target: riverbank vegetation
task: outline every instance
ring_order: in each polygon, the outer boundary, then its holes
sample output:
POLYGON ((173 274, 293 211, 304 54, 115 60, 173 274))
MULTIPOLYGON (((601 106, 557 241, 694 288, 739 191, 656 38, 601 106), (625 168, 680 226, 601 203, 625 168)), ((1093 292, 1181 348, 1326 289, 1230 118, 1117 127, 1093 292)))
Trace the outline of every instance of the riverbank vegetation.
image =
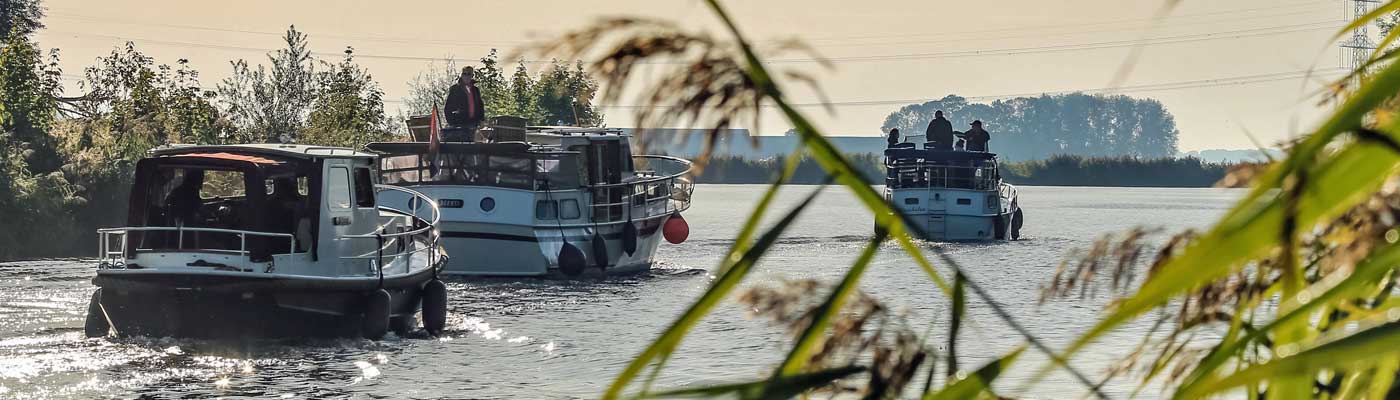
MULTIPOLYGON (((780 110, 802 140, 802 146, 788 158, 723 257, 710 286, 616 377, 603 396, 785 398, 809 394, 843 393, 869 398, 999 398, 997 391, 1010 386, 1028 387, 1056 370, 1066 372, 1087 393, 1107 398, 1101 390, 1104 380, 1125 374, 1174 398, 1225 396, 1256 398, 1394 398, 1400 362, 1400 299, 1394 291, 1400 270, 1400 229, 1395 214, 1399 212, 1400 128, 1395 97, 1400 90, 1400 66, 1385 46, 1398 35, 1390 34, 1372 62, 1334 85, 1337 105, 1321 125, 1291 145, 1285 158, 1254 168, 1240 168, 1229 182, 1249 182, 1250 190, 1212 226, 1172 236, 1162 247, 1150 244, 1148 229, 1106 238, 1085 256, 1067 262, 1046 287, 1042 301, 1069 301, 1102 284, 1118 298, 1102 317, 1066 347, 1052 347, 1000 307, 999 294, 971 278, 943 248, 914 242, 904 216, 884 203, 867 176, 782 94, 785 82, 810 83, 799 74, 771 69, 762 59, 779 53, 758 53, 717 0, 705 1, 725 29, 723 39, 658 20, 611 18, 569 33, 536 49, 540 54, 595 55, 589 65, 601 73, 605 93, 627 86, 636 66, 658 59, 675 65, 652 87, 647 110, 664 109, 719 128, 766 105, 780 110), (789 346, 768 375, 752 380, 657 391, 651 384, 665 369, 687 335, 758 268, 764 255, 822 191, 813 191, 791 209, 775 210, 772 201, 800 166, 803 154, 813 159, 836 185, 851 192, 876 218, 877 232, 842 276, 830 286, 798 282, 785 289, 753 289, 739 299, 749 309, 787 326, 789 346), (908 267, 923 271, 945 297, 950 322, 923 334, 885 328, 881 307, 856 289, 875 254, 897 248, 911 258, 908 267), (1026 344, 982 365, 961 364, 956 352, 963 314, 980 307, 1001 319, 1026 344), (1135 349, 1106 378, 1081 369, 1077 360, 1107 334, 1145 317, 1157 321, 1135 349), (1025 369, 1030 382, 997 384, 1004 371, 1025 369), (1026 350, 1045 354, 1046 363, 1028 366, 1020 356, 1026 350), (776 223, 762 224, 769 212, 779 215, 776 223), (935 351, 934 343, 946 344, 946 352, 935 351)), ((1400 9, 1400 1, 1389 1, 1344 29, 1343 33, 1400 9)))
MULTIPOLYGON (((1123 156, 1119 157, 1089 157, 1061 155, 1045 160, 1002 164, 1000 170, 1005 181, 1019 185, 1056 186, 1153 187, 1211 187, 1225 177, 1232 164, 1205 162, 1195 158, 1169 158, 1147 159, 1123 156)), ((726 156, 709 158, 702 174, 696 178, 699 183, 735 184, 757 184, 773 182, 786 162, 786 156, 757 160, 726 156)), ((879 183, 884 181, 883 158, 873 154, 864 153, 848 155, 848 159, 854 169, 868 181, 879 183)), ((827 174, 818 162, 810 157, 802 157, 788 183, 808 185, 825 183, 827 174)))
MULTIPOLYGON (((354 49, 346 47, 342 56, 324 60, 308 51, 310 36, 292 26, 281 39, 281 49, 268 54, 265 60, 232 60, 230 77, 211 85, 184 59, 162 64, 141 51, 137 44, 128 41, 77 74, 67 74, 59 66, 59 49, 45 50, 35 38, 45 16, 39 0, 0 0, 0 215, 13 229, 0 230, 0 259, 89 255, 95 247, 97 227, 123 225, 133 164, 154 147, 172 144, 296 143, 359 148, 366 142, 398 138, 404 130, 401 118, 386 113, 384 91, 367 69, 357 64, 354 49), (78 79, 65 89, 64 78, 78 79)), ((475 71, 490 116, 511 114, 525 116, 531 123, 600 125, 602 114, 592 105, 596 83, 578 65, 557 60, 533 75, 521 63, 507 80, 493 50, 475 71)), ((444 67, 436 63, 411 84, 405 112, 426 114, 433 104, 442 104, 444 92, 461 71, 448 59, 444 67)))

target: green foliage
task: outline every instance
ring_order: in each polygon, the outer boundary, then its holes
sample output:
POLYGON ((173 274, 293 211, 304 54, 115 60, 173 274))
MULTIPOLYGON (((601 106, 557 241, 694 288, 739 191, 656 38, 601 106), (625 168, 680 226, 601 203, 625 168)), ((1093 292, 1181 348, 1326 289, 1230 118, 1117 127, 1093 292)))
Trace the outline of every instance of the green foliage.
POLYGON ((1210 187, 1223 179, 1229 171, 1231 164, 1206 162, 1194 157, 1174 158, 1153 158, 1145 159, 1125 156, 1115 157, 1088 157, 1065 155, 1058 155, 1044 160, 1002 164, 1000 171, 1005 181, 1015 184, 1054 186, 1104 186, 1127 187, 1210 187))
POLYGON ((318 64, 307 49, 308 37, 293 26, 288 29, 283 39, 286 48, 267 55, 271 68, 259 64, 256 69, 251 68, 246 60, 232 61, 233 73, 218 86, 219 99, 239 132, 233 141, 243 143, 280 142, 283 135, 293 138, 304 128, 313 103, 317 100, 318 64))
POLYGON ((74 111, 79 117, 55 132, 55 136, 65 141, 66 153, 75 155, 90 150, 103 158, 134 161, 144 156, 149 149, 172 143, 214 144, 222 142, 232 128, 220 118, 220 114, 213 103, 215 94, 200 87, 198 73, 190 68, 187 60, 178 60, 176 69, 166 65, 156 65, 153 59, 140 51, 129 41, 124 47, 118 48, 85 71, 85 78, 79 85, 88 92, 74 103, 74 111))
MULTIPOLYGON (((601 126, 604 115, 592 104, 599 84, 577 62, 573 67, 556 59, 537 76, 532 77, 523 60, 519 62, 508 80, 504 75, 497 51, 493 49, 474 68, 474 76, 485 106, 487 118, 505 115, 521 117, 533 125, 601 126)), ((447 59, 440 64, 435 62, 409 82, 409 95, 404 98, 404 111, 412 115, 427 115, 435 105, 441 110, 449 87, 457 82, 461 72, 454 60, 447 59)))
MULTIPOLYGON (((1047 186, 1175 187, 1209 187, 1224 179, 1231 168, 1230 164, 1205 162, 1192 157, 1145 159, 1130 157, 1090 157, 1059 155, 1046 160, 1002 163, 1000 169, 1003 179, 1012 184, 1047 186)), ((703 171, 696 181, 700 183, 737 184, 750 184, 771 182, 785 157, 756 160, 741 157, 724 156, 707 159, 703 171)), ((885 174, 882 156, 868 153, 846 155, 854 168, 870 182, 883 182, 885 174)), ((790 184, 820 184, 826 182, 827 174, 814 158, 804 157, 800 161, 790 184)))
POLYGON ((318 74, 318 90, 308 118, 308 123, 298 138, 300 142, 343 147, 358 148, 370 142, 391 140, 393 132, 383 110, 383 93, 368 72, 354 63, 352 50, 347 48, 343 61, 331 69, 318 74))
POLYGON ((1176 155, 1178 131, 1172 116, 1159 101, 1148 99, 1137 99, 1126 96, 1091 95, 1076 93, 1063 95, 1015 98, 995 101, 989 104, 971 103, 961 97, 951 95, 939 100, 903 107, 887 116, 881 130, 897 128, 906 135, 922 135, 936 110, 943 110, 958 131, 965 130, 974 119, 981 119, 992 133, 991 150, 1012 161, 1038 160, 1061 154, 1095 157, 1126 156, 1157 158, 1176 155))

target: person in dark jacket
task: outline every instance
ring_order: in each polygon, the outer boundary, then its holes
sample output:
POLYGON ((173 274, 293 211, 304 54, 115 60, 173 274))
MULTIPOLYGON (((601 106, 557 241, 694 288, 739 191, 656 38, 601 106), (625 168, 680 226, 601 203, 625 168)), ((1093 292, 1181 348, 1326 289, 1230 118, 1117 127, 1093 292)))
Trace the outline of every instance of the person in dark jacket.
POLYGON ((929 149, 944 150, 952 150, 954 142, 954 135, 951 122, 944 117, 942 110, 935 111, 935 117, 929 124, 926 130, 926 143, 925 148, 929 149))
POLYGON ((968 151, 975 151, 984 152, 988 151, 988 147, 990 136, 988 132, 983 129, 981 120, 974 120, 971 124, 971 129, 964 133, 963 137, 966 142, 965 149, 968 151))
POLYGON ((472 141, 475 133, 480 124, 484 119, 485 113, 484 106, 479 89, 475 86, 474 73, 472 67, 464 67, 458 82, 450 87, 447 95, 445 108, 446 118, 449 128, 444 129, 444 139, 448 141, 472 141))
POLYGON ((889 131, 887 138, 887 147, 892 148, 900 143, 900 134, 898 128, 894 128, 889 131))

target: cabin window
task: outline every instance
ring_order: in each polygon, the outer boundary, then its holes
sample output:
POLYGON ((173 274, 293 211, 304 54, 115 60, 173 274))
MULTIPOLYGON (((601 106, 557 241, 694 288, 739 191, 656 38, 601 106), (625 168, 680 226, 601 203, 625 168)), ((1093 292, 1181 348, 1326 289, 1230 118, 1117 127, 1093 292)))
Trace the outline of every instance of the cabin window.
POLYGON ((914 205, 919 204, 919 199, 914 197, 904 198, 904 204, 909 205, 914 205))
POLYGON ((581 215, 578 202, 576 199, 565 199, 560 201, 560 208, 559 212, 562 219, 578 219, 581 215))
POLYGON ((332 167, 328 176, 328 191, 327 196, 328 206, 332 209, 342 210, 351 208, 351 190, 349 172, 348 168, 338 167, 332 167))
POLYGON ((244 174, 238 171, 218 170, 203 170, 204 179, 199 192, 200 199, 206 199, 243 197, 245 194, 245 187, 244 174))
POLYGON ((381 179, 386 184, 418 183, 422 174, 419 162, 419 156, 415 155, 402 155, 398 156, 385 157, 381 159, 381 179))
POLYGON ((554 201, 541 200, 536 202, 536 218, 542 220, 552 220, 557 219, 556 208, 558 203, 554 201))
POLYGON ((355 193, 357 206, 363 208, 371 208, 375 207, 375 194, 370 169, 368 168, 355 168, 355 193))

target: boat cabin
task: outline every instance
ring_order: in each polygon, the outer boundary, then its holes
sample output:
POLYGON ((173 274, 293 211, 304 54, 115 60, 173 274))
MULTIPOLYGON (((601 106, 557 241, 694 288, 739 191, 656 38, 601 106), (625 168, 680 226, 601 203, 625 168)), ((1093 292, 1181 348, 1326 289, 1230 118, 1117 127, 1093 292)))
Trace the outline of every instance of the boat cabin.
POLYGON ((618 130, 595 128, 530 127, 527 136, 528 142, 440 142, 437 154, 432 154, 430 144, 425 142, 390 142, 370 143, 366 149, 381 154, 380 169, 386 185, 456 185, 500 187, 527 190, 544 190, 546 185, 552 190, 570 190, 588 186, 622 183, 635 175, 629 139, 618 130))
POLYGON ((983 190, 999 190, 1000 178, 996 155, 988 152, 979 152, 906 148, 893 148, 885 151, 886 173, 886 185, 890 188, 937 188, 983 190))
POLYGON ((195 146, 175 145, 152 150, 151 156, 138 162, 130 195, 127 228, 102 229, 103 257, 123 263, 130 269, 171 262, 191 266, 207 266, 234 271, 263 272, 299 265, 306 266, 325 259, 342 268, 363 268, 344 261, 342 255, 372 253, 376 247, 372 240, 338 240, 345 236, 371 234, 382 228, 376 203, 374 155, 345 149, 292 145, 195 146), (115 250, 110 236, 123 237, 115 250))

